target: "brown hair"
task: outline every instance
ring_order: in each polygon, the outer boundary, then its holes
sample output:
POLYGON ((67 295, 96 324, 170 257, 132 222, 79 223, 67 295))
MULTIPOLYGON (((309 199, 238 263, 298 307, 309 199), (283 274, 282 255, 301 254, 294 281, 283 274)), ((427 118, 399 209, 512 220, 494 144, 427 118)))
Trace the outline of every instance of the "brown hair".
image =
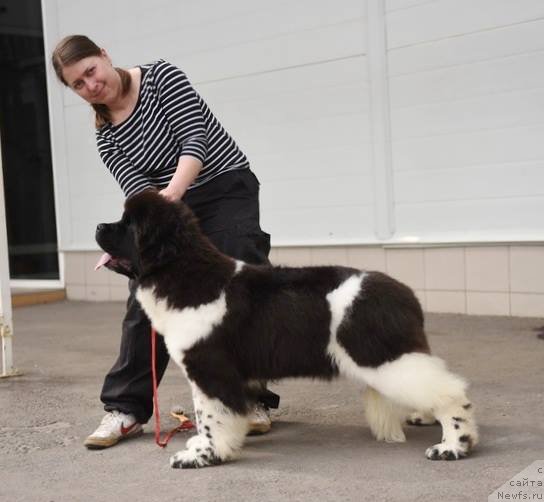
MULTIPOLYGON (((58 78, 64 85, 69 86, 62 74, 63 66, 68 66, 90 56, 102 56, 101 48, 87 37, 83 35, 72 35, 64 38, 57 44, 52 54, 52 63, 58 78)), ((95 112, 95 127, 99 128, 111 121, 111 117, 109 109, 105 104, 93 104, 91 105, 95 112)), ((129 72, 120 68, 115 68, 121 79, 122 93, 123 96, 127 94, 130 88, 131 80, 131 76, 129 72)))

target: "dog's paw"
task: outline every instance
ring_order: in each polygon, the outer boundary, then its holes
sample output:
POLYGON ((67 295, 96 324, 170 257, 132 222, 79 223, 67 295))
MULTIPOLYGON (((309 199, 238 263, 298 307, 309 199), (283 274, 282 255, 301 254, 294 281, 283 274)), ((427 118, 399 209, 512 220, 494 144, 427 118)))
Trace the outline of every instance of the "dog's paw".
POLYGON ((180 451, 170 457, 170 466, 173 468, 187 469, 192 468, 200 468, 219 464, 222 462, 220 458, 215 455, 212 448, 207 448, 204 452, 197 447, 194 451, 188 449, 180 451))
POLYGON ((221 461, 209 439, 200 435, 195 435, 188 440, 186 444, 186 449, 178 452, 171 457, 170 458, 170 464, 172 468, 180 468, 184 469, 191 468, 199 468, 219 464, 221 461))
POLYGON ((428 459, 433 460, 458 460, 467 456, 470 448, 463 446, 463 443, 448 444, 450 443, 439 443, 427 449, 425 454, 428 459))
POLYGON ((424 426, 435 425, 439 424, 438 420, 432 415, 426 413, 418 412, 413 412, 406 420, 406 424, 414 426, 424 426))

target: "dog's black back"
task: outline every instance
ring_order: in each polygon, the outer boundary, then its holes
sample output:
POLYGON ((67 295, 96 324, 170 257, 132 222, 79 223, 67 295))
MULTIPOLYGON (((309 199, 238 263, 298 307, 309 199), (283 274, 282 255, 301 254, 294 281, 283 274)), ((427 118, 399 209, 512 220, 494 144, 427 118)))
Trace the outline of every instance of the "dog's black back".
MULTIPOLYGON (((225 351, 229 352, 229 364, 235 363, 243 379, 263 379, 274 380, 287 377, 311 377, 330 378, 338 374, 338 368, 327 353, 327 347, 330 341, 331 314, 326 296, 348 278, 362 272, 352 268, 333 266, 296 268, 263 266, 245 266, 229 283, 226 289, 227 313, 222 324, 194 350, 225 351)), ((338 329, 338 340, 360 366, 376 367, 407 352, 429 351, 423 328, 423 315, 418 301, 409 288, 378 272, 367 272, 364 291, 355 299, 353 307, 338 329)))

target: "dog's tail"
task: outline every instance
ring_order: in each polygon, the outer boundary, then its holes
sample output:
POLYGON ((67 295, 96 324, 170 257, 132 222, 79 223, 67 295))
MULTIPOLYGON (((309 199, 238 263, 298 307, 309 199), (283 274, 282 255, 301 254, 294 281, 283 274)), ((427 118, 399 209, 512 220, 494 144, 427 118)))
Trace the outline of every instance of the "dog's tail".
POLYGON ((367 385, 363 393, 363 399, 367 421, 373 434, 377 440, 383 440, 387 442, 404 442, 406 439, 402 426, 408 414, 408 410, 390 400, 377 391, 372 387, 367 385))

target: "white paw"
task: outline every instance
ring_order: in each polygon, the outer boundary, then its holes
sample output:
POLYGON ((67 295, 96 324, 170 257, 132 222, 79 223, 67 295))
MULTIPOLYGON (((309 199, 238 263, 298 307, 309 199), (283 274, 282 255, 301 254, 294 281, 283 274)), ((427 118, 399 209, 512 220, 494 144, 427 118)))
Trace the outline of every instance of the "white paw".
POLYGON ((213 465, 217 465, 221 463, 221 460, 214 454, 212 449, 210 447, 210 451, 199 452, 191 450, 182 450, 170 457, 170 466, 173 468, 179 468, 183 469, 192 468, 199 468, 213 465))
POLYGON ((214 448, 210 442, 209 439, 200 435, 196 435, 189 439, 186 444, 186 449, 178 452, 170 457, 170 466, 173 468, 199 468, 214 465, 221 463, 221 460, 216 453, 214 448))
POLYGON ((428 448, 425 453, 426 457, 431 460, 457 460, 461 458, 466 457, 468 453, 468 449, 463 448, 459 443, 440 443, 428 448))

